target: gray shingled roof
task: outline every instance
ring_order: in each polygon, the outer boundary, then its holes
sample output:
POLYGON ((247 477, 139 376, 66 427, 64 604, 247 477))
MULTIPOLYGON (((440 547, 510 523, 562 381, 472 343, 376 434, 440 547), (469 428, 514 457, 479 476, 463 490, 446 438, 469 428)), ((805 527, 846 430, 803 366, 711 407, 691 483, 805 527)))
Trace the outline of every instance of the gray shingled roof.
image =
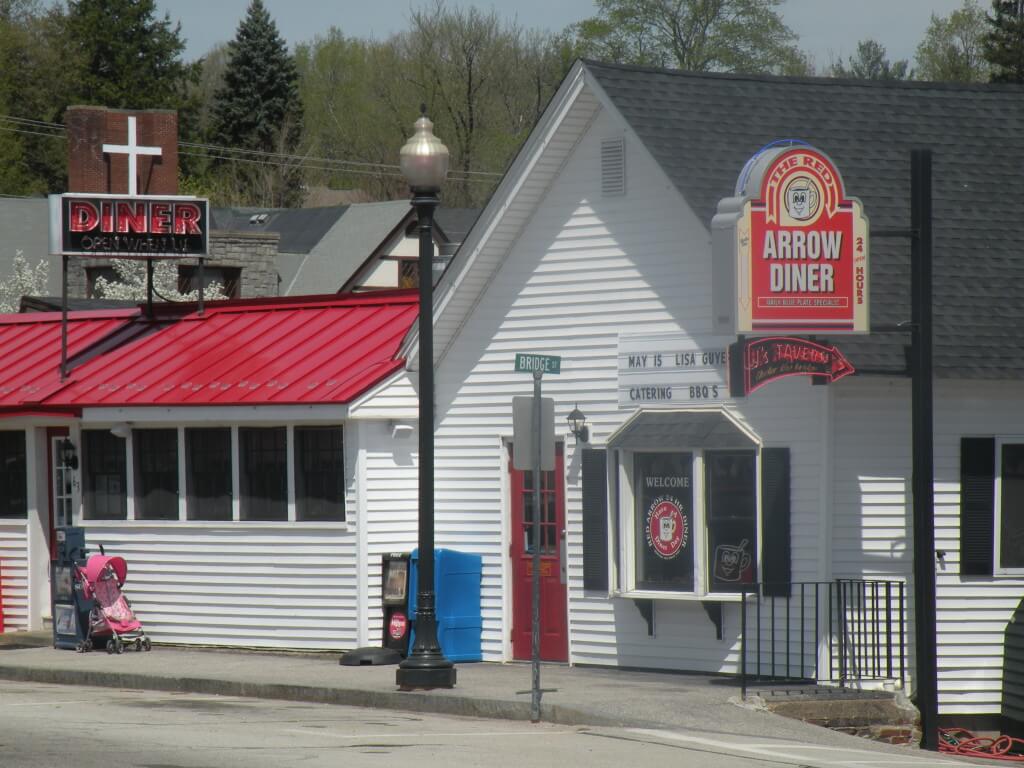
POLYGON ((347 205, 316 208, 272 209, 256 208, 212 208, 211 213, 213 230, 264 232, 278 233, 280 237, 278 251, 290 253, 309 253, 347 210, 347 205))
MULTIPOLYGON (((1024 121, 1024 86, 907 83, 695 74, 586 62, 586 67, 697 214, 709 227, 719 199, 731 195, 746 160, 765 144, 780 138, 801 138, 827 153, 838 165, 849 195, 861 198, 873 231, 884 228, 909 228, 910 149, 933 149, 934 285, 935 375, 953 378, 1015 378, 1024 376, 1024 121)), ((872 327, 909 320, 909 240, 879 239, 872 240, 872 327)), ((904 372, 906 334, 873 334, 869 337, 843 337, 835 341, 861 372, 904 372)))

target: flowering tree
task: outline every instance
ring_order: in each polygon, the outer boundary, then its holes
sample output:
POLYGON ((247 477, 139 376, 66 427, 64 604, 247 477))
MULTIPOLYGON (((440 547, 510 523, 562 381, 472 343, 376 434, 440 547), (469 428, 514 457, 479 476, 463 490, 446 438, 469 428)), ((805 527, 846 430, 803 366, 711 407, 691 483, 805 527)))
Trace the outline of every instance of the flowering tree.
MULTIPOLYGON (((117 300, 144 301, 147 297, 147 270, 145 261, 119 259, 113 261, 112 265, 118 276, 118 280, 108 280, 99 276, 95 282, 96 297, 117 300)), ((178 275, 175 263, 164 260, 156 260, 154 264, 153 285, 155 299, 160 300, 178 302, 196 301, 198 297, 198 290, 183 294, 178 291, 178 275)), ((214 282, 207 285, 204 291, 204 299, 214 300, 230 298, 224 293, 222 284, 214 282)))
POLYGON ((29 265, 22 250, 17 249, 13 262, 13 270, 11 276, 0 279, 0 313, 15 313, 19 311, 20 300, 23 295, 40 295, 45 293, 48 279, 48 262, 42 260, 33 267, 29 265))

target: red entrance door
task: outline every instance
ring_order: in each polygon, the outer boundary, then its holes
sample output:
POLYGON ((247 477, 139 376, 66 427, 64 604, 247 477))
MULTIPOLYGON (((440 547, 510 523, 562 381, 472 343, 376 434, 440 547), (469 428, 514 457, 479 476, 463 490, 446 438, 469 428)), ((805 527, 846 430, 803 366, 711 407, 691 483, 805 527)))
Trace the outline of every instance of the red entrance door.
POLYGON ((540 524, 540 659, 547 661, 568 661, 567 586, 563 583, 561 557, 565 531, 564 486, 563 479, 564 462, 562 445, 558 443, 556 453, 556 470, 541 473, 541 513, 539 517, 534 513, 533 472, 514 470, 510 461, 510 478, 512 521, 511 549, 513 580, 513 624, 512 635, 513 657, 518 660, 529 660, 532 656, 532 590, 534 525, 540 524))

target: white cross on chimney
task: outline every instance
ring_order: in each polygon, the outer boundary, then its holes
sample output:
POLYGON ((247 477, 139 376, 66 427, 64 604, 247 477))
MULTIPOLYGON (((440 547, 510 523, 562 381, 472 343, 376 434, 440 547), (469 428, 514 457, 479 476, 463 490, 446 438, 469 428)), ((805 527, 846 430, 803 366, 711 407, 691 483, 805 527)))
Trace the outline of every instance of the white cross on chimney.
POLYGON ((136 117, 128 116, 128 143, 124 145, 102 144, 102 151, 107 154, 127 154, 129 167, 129 187, 128 192, 129 196, 135 196, 137 192, 137 159, 139 155, 159 156, 163 153, 160 147, 137 146, 136 117))

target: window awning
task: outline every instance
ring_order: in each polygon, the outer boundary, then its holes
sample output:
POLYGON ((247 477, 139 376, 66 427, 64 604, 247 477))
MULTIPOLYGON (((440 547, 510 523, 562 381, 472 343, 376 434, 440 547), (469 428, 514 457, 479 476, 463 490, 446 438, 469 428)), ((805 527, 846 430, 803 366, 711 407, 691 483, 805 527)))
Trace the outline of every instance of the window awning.
POLYGON ((760 442, 757 436, 724 409, 704 409, 682 410, 651 409, 637 411, 618 429, 609 437, 607 444, 609 448, 629 449, 676 449, 699 448, 726 449, 757 448, 760 442))

